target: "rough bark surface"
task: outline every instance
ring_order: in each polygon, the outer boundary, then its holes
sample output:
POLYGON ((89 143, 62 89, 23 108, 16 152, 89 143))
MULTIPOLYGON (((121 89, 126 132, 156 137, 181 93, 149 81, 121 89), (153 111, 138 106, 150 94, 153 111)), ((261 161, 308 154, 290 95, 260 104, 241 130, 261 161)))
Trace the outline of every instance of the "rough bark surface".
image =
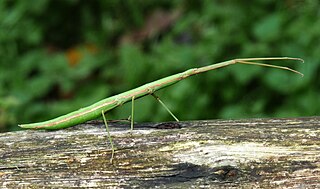
POLYGON ((110 123, 111 134, 117 150, 112 164, 110 163, 111 151, 103 123, 99 122, 91 122, 67 129, 55 131, 35 131, 29 130, 5 133, 0 133, 0 188, 78 187, 117 188, 170 188, 313 188, 320 188, 320 117, 308 117, 306 118, 230 120, 215 120, 184 122, 150 123, 136 124, 133 131, 129 131, 129 124, 110 123))

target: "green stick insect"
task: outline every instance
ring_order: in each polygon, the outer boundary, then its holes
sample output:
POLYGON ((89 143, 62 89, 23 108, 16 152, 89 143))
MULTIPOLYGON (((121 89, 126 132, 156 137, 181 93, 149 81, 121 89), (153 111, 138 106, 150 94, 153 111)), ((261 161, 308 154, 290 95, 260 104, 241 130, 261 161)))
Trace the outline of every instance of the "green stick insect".
POLYGON ((104 122, 108 136, 112 149, 112 153, 110 161, 112 162, 114 155, 115 148, 109 131, 106 118, 105 113, 121 105, 130 101, 132 102, 131 123, 131 130, 133 129, 134 107, 134 100, 142 97, 148 95, 154 96, 176 121, 179 121, 161 100, 154 93, 159 90, 174 84, 190 76, 213 70, 230 65, 237 64, 247 64, 274 68, 286 70, 299 74, 303 77, 303 74, 297 71, 287 67, 273 65, 256 62, 257 61, 285 60, 291 60, 304 62, 301 58, 281 57, 271 57, 269 58, 251 58, 235 59, 202 67, 190 69, 186 71, 163 78, 141 86, 123 93, 116 95, 110 97, 97 102, 87 107, 85 107, 75 111, 50 120, 36 123, 24 124, 19 125, 20 127, 28 129, 43 129, 50 130, 61 129, 73 126, 91 120, 95 119, 101 116, 103 117, 104 122))

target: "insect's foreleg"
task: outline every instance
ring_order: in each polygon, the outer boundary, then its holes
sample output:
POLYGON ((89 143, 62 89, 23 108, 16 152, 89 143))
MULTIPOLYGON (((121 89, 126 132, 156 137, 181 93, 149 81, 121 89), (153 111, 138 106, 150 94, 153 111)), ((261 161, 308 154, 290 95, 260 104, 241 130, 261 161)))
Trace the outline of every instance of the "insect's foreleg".
POLYGON ((106 112, 102 111, 102 114, 105 126, 106 126, 106 129, 110 144, 111 144, 112 152, 110 160, 110 163, 112 163, 114 155, 115 150, 111 135, 110 134, 109 128, 106 120, 105 113, 106 112))
POLYGON ((131 130, 133 130, 134 124, 134 101, 135 97, 133 95, 132 98, 132 107, 131 111, 132 109, 131 114, 131 130))
POLYGON ((286 70, 296 73, 302 76, 305 76, 302 73, 295 70, 287 67, 274 65, 270 64, 266 64, 257 62, 250 62, 250 59, 249 61, 245 59, 241 60, 243 59, 239 59, 235 61, 238 63, 244 64, 248 64, 261 66, 274 68, 286 70))
POLYGON ((303 63, 304 61, 304 60, 299 58, 283 57, 270 57, 268 58, 248 58, 238 59, 234 59, 233 62, 243 64, 247 64, 261 66, 275 68, 279 69, 286 70, 293 72, 302 76, 305 76, 300 72, 295 70, 288 67, 280 66, 269 64, 268 64, 257 62, 254 61, 258 61, 265 60, 263 61, 281 60, 293 60, 298 61, 303 63))
POLYGON ((151 95, 165 108, 174 119, 178 122, 179 122, 179 120, 170 110, 160 99, 158 96, 153 93, 151 95))

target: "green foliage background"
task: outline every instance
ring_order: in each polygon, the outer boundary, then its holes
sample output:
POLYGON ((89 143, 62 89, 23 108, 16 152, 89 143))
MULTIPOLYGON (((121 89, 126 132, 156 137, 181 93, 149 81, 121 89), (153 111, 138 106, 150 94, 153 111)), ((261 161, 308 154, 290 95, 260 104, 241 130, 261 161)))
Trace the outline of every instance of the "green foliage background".
MULTIPOLYGON (((192 68, 241 57, 293 56, 305 59, 305 64, 290 62, 276 62, 281 65, 290 66, 306 74, 303 78, 285 71, 244 65, 236 65, 195 76, 169 88, 162 90, 158 94, 181 120, 206 119, 221 118, 225 119, 255 117, 294 117, 319 115, 320 105, 319 93, 320 53, 320 5, 318 0, 287 0, 283 1, 269 0, 243 1, 223 0, 191 0, 187 1, 177 0, 160 1, 156 0, 101 1, 59 0, 44 0, 33 2, 22 0, 2 0, 0 4, 0 127, 2 131, 18 129, 17 123, 42 121, 77 109, 109 96, 125 91, 154 80, 192 68), (168 15, 178 11, 180 16, 172 22, 170 27, 154 32, 140 40, 133 42, 123 42, 124 36, 134 36, 135 32, 143 29, 151 14, 160 10, 168 15)), ((166 111, 150 96, 136 101, 136 121, 163 121, 172 120, 166 111)), ((130 114, 130 103, 110 112, 108 119, 127 118, 130 114)))

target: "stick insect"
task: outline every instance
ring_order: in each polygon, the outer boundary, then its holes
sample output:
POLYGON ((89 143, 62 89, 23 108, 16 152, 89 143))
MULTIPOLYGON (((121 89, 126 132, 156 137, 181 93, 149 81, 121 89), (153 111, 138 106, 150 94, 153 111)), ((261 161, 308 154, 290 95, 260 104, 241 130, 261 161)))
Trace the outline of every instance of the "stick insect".
POLYGON ((261 63, 256 61, 288 60, 299 61, 303 62, 303 60, 299 58, 283 57, 271 57, 267 58, 249 58, 235 59, 210 65, 202 67, 189 69, 189 70, 176 74, 151 82, 131 90, 110 97, 97 102, 91 105, 53 119, 46 121, 36 123, 24 124, 19 125, 20 127, 30 129, 43 129, 50 130, 61 129, 73 126, 91 120, 95 119, 101 116, 103 117, 104 122, 108 136, 112 148, 111 163, 114 156, 115 149, 109 130, 105 114, 109 111, 123 104, 132 101, 131 122, 131 130, 133 129, 134 107, 134 100, 143 97, 147 95, 151 95, 155 97, 160 103, 170 114, 176 121, 179 121, 163 102, 154 93, 159 90, 174 84, 191 76, 230 65, 237 64, 245 64, 261 66, 274 68, 286 70, 299 74, 303 77, 303 74, 293 69, 286 67, 269 64, 261 63))

